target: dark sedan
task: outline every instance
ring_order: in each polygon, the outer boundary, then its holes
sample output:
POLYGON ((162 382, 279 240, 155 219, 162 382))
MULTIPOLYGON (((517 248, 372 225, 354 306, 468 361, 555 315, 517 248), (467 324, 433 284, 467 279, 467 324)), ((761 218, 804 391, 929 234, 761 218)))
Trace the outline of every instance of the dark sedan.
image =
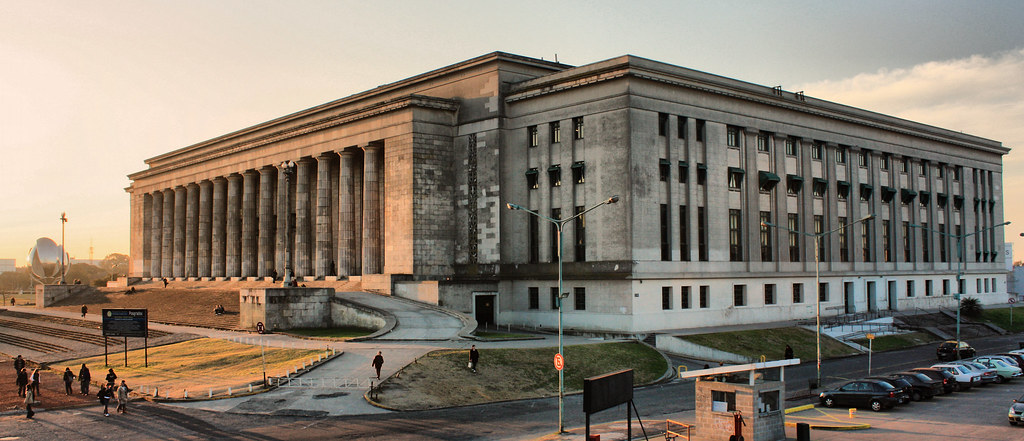
POLYGON ((878 376, 874 377, 868 377, 865 379, 876 380, 882 380, 894 386, 898 390, 896 395, 899 404, 908 404, 911 400, 912 385, 908 381, 898 378, 893 378, 878 376))
POLYGON ((820 403, 826 407, 833 407, 839 405, 846 406, 867 407, 876 412, 894 407, 898 402, 897 394, 899 390, 888 382, 881 380, 869 380, 865 379, 848 382, 837 389, 819 393, 820 403))
POLYGON ((934 380, 943 382, 942 383, 944 394, 948 394, 959 389, 959 384, 957 383, 954 375, 941 369, 935 368, 913 368, 912 372, 920 373, 925 375, 934 380))
POLYGON ((936 350, 937 358, 941 361, 957 360, 971 358, 976 356, 976 350, 965 342, 961 341, 959 343, 959 357, 957 354, 958 341, 945 341, 938 346, 936 350))
POLYGON ((912 385, 911 397, 913 401, 918 401, 922 399, 931 399, 935 396, 943 393, 942 382, 932 379, 926 375, 916 372, 901 372, 892 375, 892 377, 904 379, 912 385))
POLYGON ((1015 425, 1024 422, 1024 396, 1021 396, 1013 401, 1009 409, 1008 413, 1009 425, 1015 425))

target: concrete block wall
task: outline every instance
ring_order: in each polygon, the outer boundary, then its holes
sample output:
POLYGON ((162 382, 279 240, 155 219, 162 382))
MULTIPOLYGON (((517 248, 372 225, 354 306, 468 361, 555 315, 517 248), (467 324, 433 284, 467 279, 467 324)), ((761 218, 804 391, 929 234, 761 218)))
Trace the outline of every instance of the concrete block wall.
POLYGON ((89 289, 88 286, 82 285, 36 285, 35 290, 35 301, 36 307, 48 307, 64 299, 85 291, 89 289))
POLYGON ((332 326, 330 299, 334 294, 334 288, 244 288, 239 290, 240 302, 240 313, 239 326, 244 329, 256 330, 258 322, 262 322, 268 331, 302 328, 311 328, 328 327, 332 326))

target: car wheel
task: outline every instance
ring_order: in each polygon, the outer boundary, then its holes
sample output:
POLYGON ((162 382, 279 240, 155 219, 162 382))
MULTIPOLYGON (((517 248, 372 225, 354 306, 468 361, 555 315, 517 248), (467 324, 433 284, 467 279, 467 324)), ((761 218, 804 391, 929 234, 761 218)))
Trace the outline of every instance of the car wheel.
POLYGON ((1012 426, 1016 426, 1017 424, 1017 422, 1013 421, 1009 421, 1009 424, 1012 426))
POLYGON ((822 402, 825 406, 826 407, 831 408, 835 406, 834 398, 830 397, 825 397, 822 402))
POLYGON ((922 396, 920 392, 914 391, 913 393, 912 391, 911 397, 912 401, 920 401, 922 398, 922 396))
POLYGON ((997 376, 995 381, 997 384, 1001 384, 1005 382, 1006 380, 1006 378, 1002 376, 997 376))
POLYGON ((959 382, 955 382, 953 386, 953 390, 954 392, 958 392, 963 391, 959 382))
POLYGON ((883 410, 883 406, 881 402, 877 400, 872 400, 870 404, 870 407, 872 411, 879 412, 879 411, 883 410))

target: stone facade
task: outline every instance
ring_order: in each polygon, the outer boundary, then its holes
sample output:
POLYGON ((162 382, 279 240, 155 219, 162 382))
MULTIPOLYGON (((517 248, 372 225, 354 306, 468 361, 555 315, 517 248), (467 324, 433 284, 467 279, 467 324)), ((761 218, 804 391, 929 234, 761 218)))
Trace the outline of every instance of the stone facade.
POLYGON ((475 297, 497 295, 491 314, 497 323, 555 326, 558 315, 550 296, 557 285, 557 227, 525 212, 504 209, 511 202, 545 216, 565 219, 619 194, 620 203, 601 207, 561 228, 566 297, 563 322, 570 328, 638 333, 661 329, 806 318, 815 315, 815 253, 820 251, 823 314, 955 305, 958 234, 964 249, 964 293, 988 304, 1005 303, 1006 281, 999 259, 1003 245, 1002 158, 1009 150, 998 142, 629 55, 578 67, 496 52, 334 101, 146 160, 148 168, 131 175, 131 276, 147 278, 256 278, 291 273, 306 280, 361 279, 388 294, 400 280, 402 292, 477 316, 475 297), (785 227, 823 237, 820 249, 809 235, 788 233, 785 227), (763 220, 783 228, 760 227, 763 220), (872 221, 852 224, 871 213, 872 221))

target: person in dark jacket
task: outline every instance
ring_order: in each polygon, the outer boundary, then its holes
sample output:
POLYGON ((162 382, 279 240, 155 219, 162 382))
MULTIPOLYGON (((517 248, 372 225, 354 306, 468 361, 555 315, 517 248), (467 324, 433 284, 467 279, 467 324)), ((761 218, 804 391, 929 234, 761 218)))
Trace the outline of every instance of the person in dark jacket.
POLYGON ((787 344, 785 348, 784 355, 784 359, 790 359, 794 358, 794 352, 792 348, 787 344))
POLYGON ((375 368, 376 372, 377 379, 380 380, 380 373, 384 360, 382 356, 382 352, 378 350, 378 354, 374 358, 371 364, 375 368))
POLYGON ((19 372, 26 367, 26 363, 24 359, 23 359, 21 355, 18 355, 13 362, 16 373, 19 372))
POLYGON ((116 382, 117 376, 112 368, 110 368, 105 378, 107 383, 108 388, 112 388, 116 382))
POLYGON ((109 408, 108 408, 110 400, 112 397, 112 387, 108 387, 107 385, 101 385, 100 389, 97 396, 100 402, 104 407, 103 412, 105 416, 109 417, 109 408))
POLYGON ((477 373, 477 367, 479 360, 479 353, 475 346, 476 345, 472 345, 469 354, 470 361, 469 364, 472 372, 477 373))
POLYGON ((26 389, 28 389, 29 379, 29 375, 27 369, 23 368, 19 370, 16 381, 19 397, 26 397, 26 389))
POLYGON ((66 395, 72 395, 72 385, 76 377, 76 376, 70 369, 70 367, 66 367, 66 369, 63 375, 63 379, 65 386, 66 395))
POLYGON ((30 388, 33 389, 34 393, 36 397, 41 396, 40 391, 40 379, 39 368, 33 370, 30 376, 30 388))
POLYGON ((85 364, 83 364, 78 375, 78 379, 81 385, 81 393, 88 396, 90 387, 91 379, 91 375, 90 371, 85 364))
POLYGON ((87 306, 83 304, 81 308, 81 317, 85 317, 88 311, 88 310, 87 306))

